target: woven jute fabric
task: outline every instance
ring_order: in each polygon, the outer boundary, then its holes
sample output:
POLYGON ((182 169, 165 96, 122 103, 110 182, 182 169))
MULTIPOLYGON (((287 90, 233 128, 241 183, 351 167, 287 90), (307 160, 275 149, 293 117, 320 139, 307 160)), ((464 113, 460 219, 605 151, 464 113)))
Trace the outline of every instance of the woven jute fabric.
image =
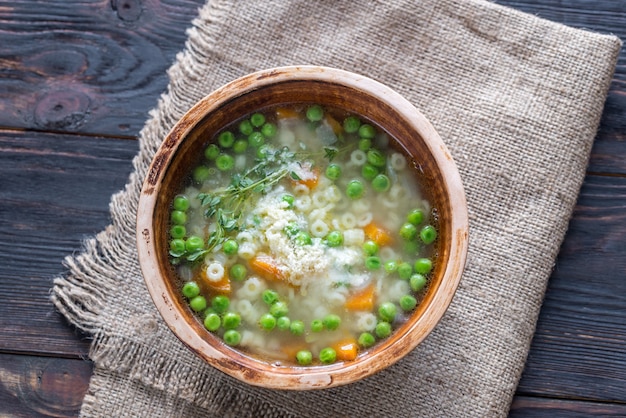
POLYGON ((194 21, 185 48, 169 71, 170 84, 140 135, 140 150, 126 188, 112 197, 110 227, 85 243, 83 252, 66 258, 68 272, 55 280, 51 299, 72 324, 94 336, 90 355, 96 366, 82 409, 83 417, 166 417, 191 416, 312 417, 353 416, 400 417, 491 417, 506 416, 527 355, 547 282, 577 198, 621 43, 617 38, 574 29, 481 0, 388 0, 312 1, 220 0, 207 3, 194 21), (138 265, 135 246, 135 215, 141 185, 153 153, 176 121, 200 98, 235 78, 260 69, 295 64, 325 65, 360 73, 390 86, 419 108, 433 124, 454 156, 467 192, 470 219, 470 245, 467 266, 455 298, 442 322, 422 344, 395 365, 357 383, 325 390, 299 392, 271 390, 248 386, 211 368, 184 347, 164 325, 147 292, 138 265))

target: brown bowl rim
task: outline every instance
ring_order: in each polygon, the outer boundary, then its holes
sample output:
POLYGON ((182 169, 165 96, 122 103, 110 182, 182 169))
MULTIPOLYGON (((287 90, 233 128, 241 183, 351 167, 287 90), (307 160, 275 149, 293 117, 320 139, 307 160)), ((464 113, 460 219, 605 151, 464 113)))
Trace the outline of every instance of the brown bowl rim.
POLYGON ((388 87, 367 77, 343 70, 318 66, 288 66, 259 71, 240 78, 216 90, 199 101, 177 122, 158 149, 151 163, 141 191, 137 213, 137 250, 143 277, 151 297, 164 321, 175 335, 194 352, 218 370, 249 384, 277 389, 301 390, 326 388, 347 384, 378 372, 399 360, 421 343, 440 321, 450 304, 460 281, 466 260, 469 237, 469 226, 465 194, 460 175, 451 155, 443 141, 425 116, 403 97, 388 87), (438 291, 434 292, 418 318, 414 320, 391 340, 354 361, 325 366, 303 367, 277 367, 267 362, 248 356, 223 344, 215 337, 203 338, 178 309, 180 304, 168 290, 162 270, 155 260, 156 254, 154 227, 155 209, 159 188, 180 144, 204 116, 224 103, 268 85, 296 80, 329 82, 364 92, 387 104, 400 114, 422 137, 441 172, 451 207, 450 228, 451 235, 449 257, 438 291))

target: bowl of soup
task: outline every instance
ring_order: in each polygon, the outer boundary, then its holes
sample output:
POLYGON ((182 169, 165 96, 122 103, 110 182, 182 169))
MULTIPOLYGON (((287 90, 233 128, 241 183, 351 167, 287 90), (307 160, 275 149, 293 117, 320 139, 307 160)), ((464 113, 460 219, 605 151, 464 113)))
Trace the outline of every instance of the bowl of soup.
POLYGON ((142 187, 137 214, 137 244, 139 260, 148 291, 168 327, 190 349, 213 367, 248 384, 278 389, 307 390, 344 385, 372 375, 398 361, 421 343, 439 322, 451 302, 464 270, 468 241, 467 207, 460 176, 446 145, 426 118, 401 95, 373 79, 342 70, 313 66, 293 66, 260 71, 235 80, 202 99, 179 120, 157 150, 142 187))

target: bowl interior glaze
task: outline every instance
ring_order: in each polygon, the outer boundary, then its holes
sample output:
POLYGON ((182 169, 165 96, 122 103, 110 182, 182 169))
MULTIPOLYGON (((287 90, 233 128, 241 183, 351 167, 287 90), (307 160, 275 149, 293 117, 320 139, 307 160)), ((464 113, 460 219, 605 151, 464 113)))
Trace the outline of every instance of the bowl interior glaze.
POLYGON ((139 260, 147 287, 155 304, 168 326, 183 343, 212 366, 247 383, 270 388, 302 390, 331 387, 350 383, 372 374, 396 362, 414 348, 432 331, 447 309, 457 288, 465 263, 468 241, 467 205, 459 173, 444 143, 426 118, 406 100, 384 85, 365 77, 335 69, 305 66, 278 68, 251 74, 224 86, 203 99, 181 118, 165 139, 153 159, 141 192, 137 216, 137 240, 139 260), (427 294, 408 321, 390 336, 353 361, 313 367, 277 366, 232 348, 204 329, 181 296, 178 282, 169 263, 168 250, 169 206, 190 168, 197 164, 209 140, 227 124, 248 114, 255 109, 290 103, 318 104, 346 110, 361 115, 374 122, 396 139, 392 145, 406 154, 411 164, 417 168, 430 200, 437 209, 439 223, 438 256, 427 294))

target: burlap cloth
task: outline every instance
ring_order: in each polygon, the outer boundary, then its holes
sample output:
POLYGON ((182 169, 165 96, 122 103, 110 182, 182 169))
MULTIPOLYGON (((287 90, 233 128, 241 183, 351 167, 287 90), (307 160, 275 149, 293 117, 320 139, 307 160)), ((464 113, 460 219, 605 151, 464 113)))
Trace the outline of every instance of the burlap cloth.
POLYGON ((87 241, 83 252, 65 259, 70 272, 55 280, 52 300, 69 321, 94 337, 90 353, 96 369, 82 408, 82 416, 112 417, 243 416, 475 417, 506 416, 526 358, 547 282, 577 198, 621 43, 617 38, 573 29, 481 0, 305 1, 209 1, 193 23, 186 47, 169 71, 170 84, 140 135, 140 150, 126 188, 111 199, 112 224, 96 237, 87 241), (137 262, 135 246, 135 214, 141 184, 154 151, 177 119, 197 100, 223 84, 255 70, 290 64, 318 64, 350 70, 381 81, 405 96, 430 119, 450 149, 459 168, 468 197, 471 233, 467 267, 457 294, 441 325, 416 349, 393 367, 355 384, 314 392, 276 391, 247 386, 207 366, 184 347, 163 324, 147 292, 137 262))

